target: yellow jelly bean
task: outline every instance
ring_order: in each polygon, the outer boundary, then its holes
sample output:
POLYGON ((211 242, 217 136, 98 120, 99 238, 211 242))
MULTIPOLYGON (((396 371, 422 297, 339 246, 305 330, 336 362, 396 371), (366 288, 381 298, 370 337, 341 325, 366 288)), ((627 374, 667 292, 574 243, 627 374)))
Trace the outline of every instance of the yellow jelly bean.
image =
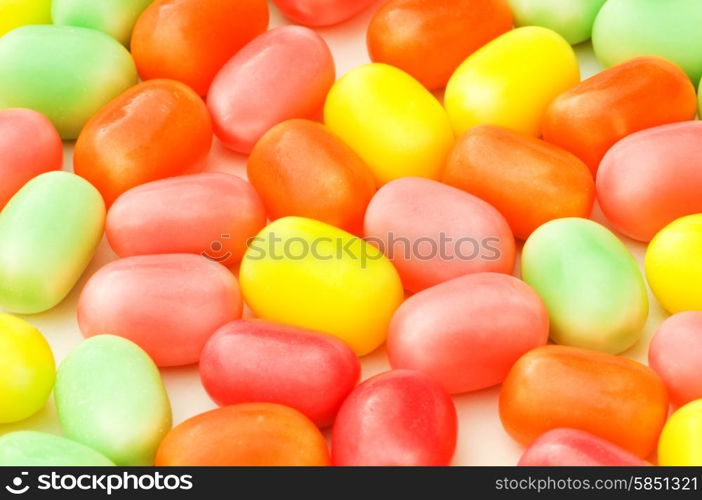
POLYGON ((45 404, 51 392, 55 377, 55 363, 50 347, 40 332, 27 322, 12 315, 0 313, 0 423, 7 423, 19 421, 29 417, 41 409, 45 404))
POLYGON ((497 125, 535 136, 540 135, 540 122, 547 107, 554 98, 579 82, 579 66, 574 52, 570 45, 556 32, 540 27, 524 27, 507 32, 481 48, 466 59, 451 77, 446 88, 444 103, 455 132, 459 134, 471 127, 482 124, 497 125))
POLYGON ((447 115, 436 98, 411 76, 403 71, 385 64, 373 63, 356 68, 337 81, 330 91, 325 104, 324 119, 329 128, 350 146, 367 164, 375 176, 377 183, 381 185, 397 178, 411 176, 437 179, 454 138, 447 115))
POLYGON ((676 411, 666 423, 661 434, 658 447, 658 460, 660 466, 702 466, 702 398, 689 403, 676 411))
POLYGON ((645 269, 648 282, 654 294, 665 309, 672 313, 693 310, 702 310, 702 214, 696 214, 677 219, 661 230, 652 240, 646 253, 645 262, 645 269))
POLYGON ((51 24, 51 0, 0 0, 0 36, 18 27, 31 24, 51 24))
POLYGON ((391 316, 403 300, 403 289, 398 273, 388 259, 374 246, 342 230, 315 220, 299 217, 284 217, 270 224, 255 237, 241 262, 240 281, 245 300, 257 317, 329 333, 343 340, 359 355, 368 354, 384 342, 391 316))

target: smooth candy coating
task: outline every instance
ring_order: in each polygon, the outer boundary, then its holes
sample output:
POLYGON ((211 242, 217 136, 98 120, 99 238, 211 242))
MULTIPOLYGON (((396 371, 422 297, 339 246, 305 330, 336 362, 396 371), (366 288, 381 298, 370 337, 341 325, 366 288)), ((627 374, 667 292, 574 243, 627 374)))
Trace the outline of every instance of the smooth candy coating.
POLYGON ((250 402, 266 402, 282 404, 298 410, 320 427, 325 427, 331 424, 341 404, 357 383, 360 375, 360 364, 356 355, 346 344, 332 336, 282 324, 258 320, 238 320, 224 325, 210 338, 202 352, 199 366, 202 383, 209 394, 221 406, 250 402))
POLYGON ((354 68, 337 81, 328 94, 324 110, 324 119, 329 128, 351 147, 366 163, 374 173, 378 186, 397 178, 411 176, 436 178, 453 141, 453 134, 446 114, 435 97, 418 82, 401 70, 384 64, 374 63, 354 68))
POLYGON ((246 301, 257 317, 332 334, 345 342, 360 356, 370 353, 385 341, 388 325, 392 315, 404 298, 401 281, 394 267, 377 248, 361 239, 325 223, 300 217, 285 217, 270 224, 259 233, 248 249, 241 264, 240 275, 242 290, 246 301))
POLYGON ((150 80, 131 88, 113 100, 92 118, 81 133, 75 146, 74 155, 74 170, 98 188, 108 206, 121 194, 132 187, 155 180, 193 172, 202 168, 212 142, 212 126, 207 110, 200 97, 184 84, 170 80, 150 80))
POLYGON ((0 3, 0 37, 6 33, 18 27, 26 25, 51 24, 51 6, 52 0, 5 0, 0 3))
POLYGON ((444 87, 455 70, 468 56, 491 40, 512 28, 512 14, 506 0, 391 0, 380 7, 370 22, 367 38, 371 60, 395 66, 407 72, 430 90, 444 87))
POLYGON ((55 366, 53 354, 47 342, 40 332, 24 320, 8 314, 0 313, 0 384, 0 424, 15 422, 23 420, 38 412, 46 403, 54 384, 55 366))
POLYGON ((0 177, 2 181, 0 185, 0 211, 11 198, 26 182, 38 175, 49 171, 61 169, 63 158, 63 146, 59 134, 47 118, 33 110, 17 108, 13 109, 0 110, 0 177))
POLYGON ((28 182, 10 201, 0 213, 0 306, 12 312, 31 314, 51 309, 64 299, 74 286, 90 262, 102 237, 105 215, 105 207, 98 191, 84 179, 67 172, 55 171, 42 174, 28 182))
POLYGON ((676 314, 665 320, 657 330, 650 344, 648 356, 649 364, 661 377, 665 383, 673 403, 680 406, 697 399, 702 399, 702 379, 699 374, 702 366, 702 311, 690 311, 676 314))
POLYGON ((111 335, 99 335, 84 341, 63 360, 57 373, 55 399, 59 419, 64 435, 103 454, 118 465, 143 466, 153 464, 154 456, 159 443, 171 427, 171 411, 169 399, 157 368, 147 354, 135 344, 123 338, 111 335))
POLYGON ((367 206, 375 191, 375 181, 369 169, 353 150, 321 124, 307 120, 296 119, 284 122, 270 129, 255 146, 248 160, 247 176, 260 195, 272 220, 291 215, 319 220, 356 234, 362 232, 363 218, 367 206))
POLYGON ((551 338, 558 343, 615 354, 621 353, 638 341, 648 315, 648 300, 645 285, 637 263, 622 242, 611 232, 597 223, 586 219, 569 218, 555 220, 543 225, 530 236, 523 247, 521 266, 522 278, 540 294, 547 306, 551 322, 551 338))
POLYGON ((491 204, 504 215, 517 238, 524 240, 537 228, 550 220, 567 217, 589 217, 595 199, 595 185, 589 170, 577 157, 557 147, 538 139, 496 126, 482 125, 469 130, 459 138, 450 155, 440 178, 442 182, 466 191, 491 204))
POLYGON ((514 16, 516 26, 540 26, 551 29, 563 36, 572 46, 590 39, 594 22, 599 12, 606 0, 570 0, 566 1, 560 0, 508 0, 514 16))
POLYGON ((251 185, 239 177, 224 173, 202 173, 154 181, 131 189, 121 195, 109 209, 106 221, 106 235, 114 251, 121 257, 149 254, 190 253, 202 255, 225 265, 230 265, 239 261, 246 250, 248 240, 264 227, 266 220, 264 207, 257 193, 251 185))
POLYGON ((671 313, 686 311, 702 311, 702 214, 696 214, 677 219, 661 230, 650 243, 646 252, 645 263, 646 277, 653 293, 664 308, 671 313))
POLYGON ((375 0, 273 0, 273 2, 283 15, 298 23, 309 26, 327 26, 337 24, 346 20, 356 15, 372 4, 375 0))
POLYGON ((106 34, 90 29, 65 26, 26 26, 17 29, 0 38, 0 109, 19 107, 36 110, 49 118, 65 140, 75 139, 85 124, 95 113, 112 99, 137 82, 136 68, 130 55, 124 47, 106 34))
POLYGON ((549 324, 547 311, 539 295, 526 284, 509 275, 493 273, 478 273, 454 279, 418 293, 402 304, 391 321, 387 344, 387 352, 392 367, 418 370, 426 373, 442 384, 448 393, 459 393, 483 389, 501 383, 514 363, 525 353, 547 343, 549 324))
POLYGON ((590 433, 575 429, 560 428, 549 431, 535 440, 523 454, 518 464, 520 466, 539 466, 543 467, 564 466, 627 466, 631 467, 640 466, 646 466, 650 464, 629 452, 601 438, 590 433))
POLYGON ((664 124, 693 119, 696 113, 696 102, 695 90, 680 68, 665 60, 653 57, 642 57, 615 66, 593 76, 567 91, 554 100, 546 111, 542 126, 544 139, 569 151, 584 161, 594 174, 606 152, 619 140, 637 131, 664 124))
POLYGON ((341 407, 334 424, 332 438, 332 460, 334 466, 445 466, 449 464, 455 450, 457 435, 457 415, 453 402, 436 381, 421 372, 410 370, 393 370, 370 378, 357 387, 349 396, 341 407))
POLYGON ((699 444, 702 440, 702 400, 696 400, 680 408, 670 417, 661 434, 658 449, 658 461, 660 466, 702 466, 702 449, 699 444))
POLYGON ((247 403, 220 408, 192 417, 171 430, 160 445, 156 459, 156 466, 326 466, 331 464, 325 438, 311 421, 298 411, 281 405, 269 403, 247 403))
POLYGON ((486 124, 498 125, 534 136, 540 136, 542 117, 547 107, 555 97, 578 83, 580 78, 578 62, 572 48, 560 35, 548 29, 539 27, 523 27, 505 33, 473 53, 457 68, 447 84, 444 103, 455 132, 459 135, 475 125, 486 124))
POLYGON ((632 360, 616 356, 573 347, 549 345, 537 348, 526 354, 514 365, 502 386, 499 403, 501 420, 506 431, 518 442, 527 445, 547 431, 564 427, 582 430, 594 434, 645 459, 653 450, 668 413, 668 399, 664 383, 653 370, 632 360))
POLYGON ((417 178, 404 178, 395 180, 380 189, 371 201, 366 213, 364 234, 368 240, 379 246, 395 265, 402 279, 405 289, 415 292, 463 275, 478 272, 492 272, 511 273, 514 265, 515 255, 514 238, 506 221, 493 207, 474 196, 432 180, 417 178))
POLYGON ((213 120, 215 133, 225 146, 237 152, 248 154, 259 139, 273 126, 286 120, 296 118, 314 118, 320 113, 327 93, 335 80, 335 69, 332 55, 325 41, 312 30, 298 26, 283 26, 269 31, 251 41, 224 65, 213 81, 206 101, 213 120))
POLYGON ((86 446, 63 437, 41 432, 29 431, 18 431, 0 436, 0 466, 27 467, 52 467, 77 466, 81 467, 98 466, 114 466, 113 462, 101 454, 86 446))
POLYGON ((223 266, 199 255, 182 254, 136 256, 120 259, 105 266, 92 276, 83 289, 78 304, 78 323, 84 336, 90 337, 108 332, 130 339, 145 350, 159 367, 186 365, 198 362, 203 345, 218 327, 241 317, 243 305, 235 276, 223 266))
POLYGON ((131 40, 131 49, 140 75, 143 79, 166 78, 180 81, 188 85, 201 95, 206 95, 213 79, 221 67, 246 44, 267 29, 269 20, 268 6, 266 0, 156 0, 138 19, 131 40))

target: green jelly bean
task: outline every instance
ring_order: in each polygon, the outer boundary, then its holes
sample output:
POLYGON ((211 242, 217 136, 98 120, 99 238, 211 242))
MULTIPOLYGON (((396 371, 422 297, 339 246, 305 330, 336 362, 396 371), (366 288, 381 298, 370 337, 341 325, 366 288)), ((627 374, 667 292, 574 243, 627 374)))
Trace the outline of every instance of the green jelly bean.
POLYGON ((99 192, 83 178, 69 172, 53 171, 35 177, 16 193, 0 214, 0 306, 12 312, 30 314, 42 312, 55 306, 70 292, 91 260, 102 236, 105 218, 105 205, 99 192))
POLYGON ((65 358, 58 369, 55 387, 55 400, 61 426, 65 436, 94 449, 105 455, 118 465, 141 466, 153 464, 155 453, 160 442, 171 426, 171 412, 169 400, 158 370, 153 362, 141 348, 127 339, 111 335, 100 335, 87 339, 65 358))
POLYGON ((66 26, 35 25, 17 28, 0 38, 0 109, 20 107, 33 109, 47 116, 53 123, 64 139, 75 139, 88 119, 112 99, 137 82, 136 67, 130 54, 120 43, 104 33, 90 29, 66 26))
POLYGON ((539 227, 528 239, 523 248, 521 266, 522 278, 538 292, 547 306, 551 323, 550 336, 557 343, 615 354, 625 351, 639 340, 648 314, 648 299, 642 275, 636 262, 622 242, 606 228, 590 220, 577 218, 565 218, 551 221, 539 227))
POLYGON ((107 33, 124 45, 128 45, 133 28, 140 14, 151 4, 153 0, 52 0, 52 16, 54 24, 75 26, 94 29, 107 33))
POLYGON ((597 57, 603 65, 610 66, 638 56, 656 55, 667 59, 679 65, 688 75, 694 83, 698 83, 702 75, 702 0, 608 0, 601 10, 595 22, 592 36, 593 48, 597 57))
POLYGON ((572 45, 587 41, 591 36, 593 25, 598 13, 606 0, 509 0, 517 26, 541 26, 555 31, 565 38, 572 45))
POLYGON ((10 433, 0 437, 0 466, 110 466, 114 465, 108 458, 86 446, 62 437, 42 432, 28 431, 20 431, 10 433))

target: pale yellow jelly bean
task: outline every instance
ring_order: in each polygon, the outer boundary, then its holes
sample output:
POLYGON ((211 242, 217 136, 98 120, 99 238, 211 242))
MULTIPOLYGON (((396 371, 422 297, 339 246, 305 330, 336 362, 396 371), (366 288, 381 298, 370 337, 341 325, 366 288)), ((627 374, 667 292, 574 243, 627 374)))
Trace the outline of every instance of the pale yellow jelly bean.
POLYGON ((658 460, 660 466, 702 466, 702 398, 680 408, 672 415, 664 427, 660 437, 658 448, 658 460))
POLYGON ((467 58, 451 77, 446 88, 444 103, 455 132, 459 134, 471 127, 482 124, 498 125, 535 136, 540 135, 540 122, 547 107, 554 98, 579 82, 579 66, 573 49, 560 35, 548 29, 539 27, 524 27, 507 32, 486 45, 467 58))

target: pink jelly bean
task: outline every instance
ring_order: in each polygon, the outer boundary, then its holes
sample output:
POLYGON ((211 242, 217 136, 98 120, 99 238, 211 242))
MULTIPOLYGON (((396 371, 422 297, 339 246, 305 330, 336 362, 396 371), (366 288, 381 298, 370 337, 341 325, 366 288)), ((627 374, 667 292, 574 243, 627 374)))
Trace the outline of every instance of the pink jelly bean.
POLYGON ((63 157, 63 152, 61 138, 51 122, 43 115, 33 110, 16 108, 0 110, 0 209, 2 209, 12 196, 27 182, 40 174, 53 170, 61 169, 63 157))
POLYGON ((264 402, 277 403, 297 409, 321 427, 330 425, 341 404, 357 383, 360 375, 360 363, 354 352, 343 342, 329 335, 282 324, 259 320, 237 320, 222 326, 208 341, 202 353, 199 367, 203 385, 212 398, 221 406, 250 402, 264 402))
POLYGON ((215 133, 226 147, 238 152, 248 154, 258 140, 273 126, 283 121, 294 118, 312 118, 319 114, 327 94, 335 79, 335 70, 332 55, 324 40, 312 30, 298 26, 284 26, 264 33, 249 43, 225 64, 216 76, 210 88, 207 104, 212 116, 215 133))
POLYGON ((169 254, 127 257, 107 264, 91 277, 82 291, 78 305, 78 324, 85 337, 103 334, 119 335, 133 341, 147 352, 158 366, 165 367, 196 363, 207 340, 220 326, 241 317, 243 305, 238 283, 234 275, 220 264, 201 256, 188 254, 169 254))
POLYGON ((376 0, 273 0, 273 2, 284 15, 296 22, 309 26, 324 26, 333 25, 344 21, 354 16, 372 4, 376 0))
POLYGON ((649 346, 649 364, 663 379, 673 403, 680 406, 697 399, 702 399, 702 311, 688 311, 676 314, 670 317, 663 322, 655 334, 649 346))

